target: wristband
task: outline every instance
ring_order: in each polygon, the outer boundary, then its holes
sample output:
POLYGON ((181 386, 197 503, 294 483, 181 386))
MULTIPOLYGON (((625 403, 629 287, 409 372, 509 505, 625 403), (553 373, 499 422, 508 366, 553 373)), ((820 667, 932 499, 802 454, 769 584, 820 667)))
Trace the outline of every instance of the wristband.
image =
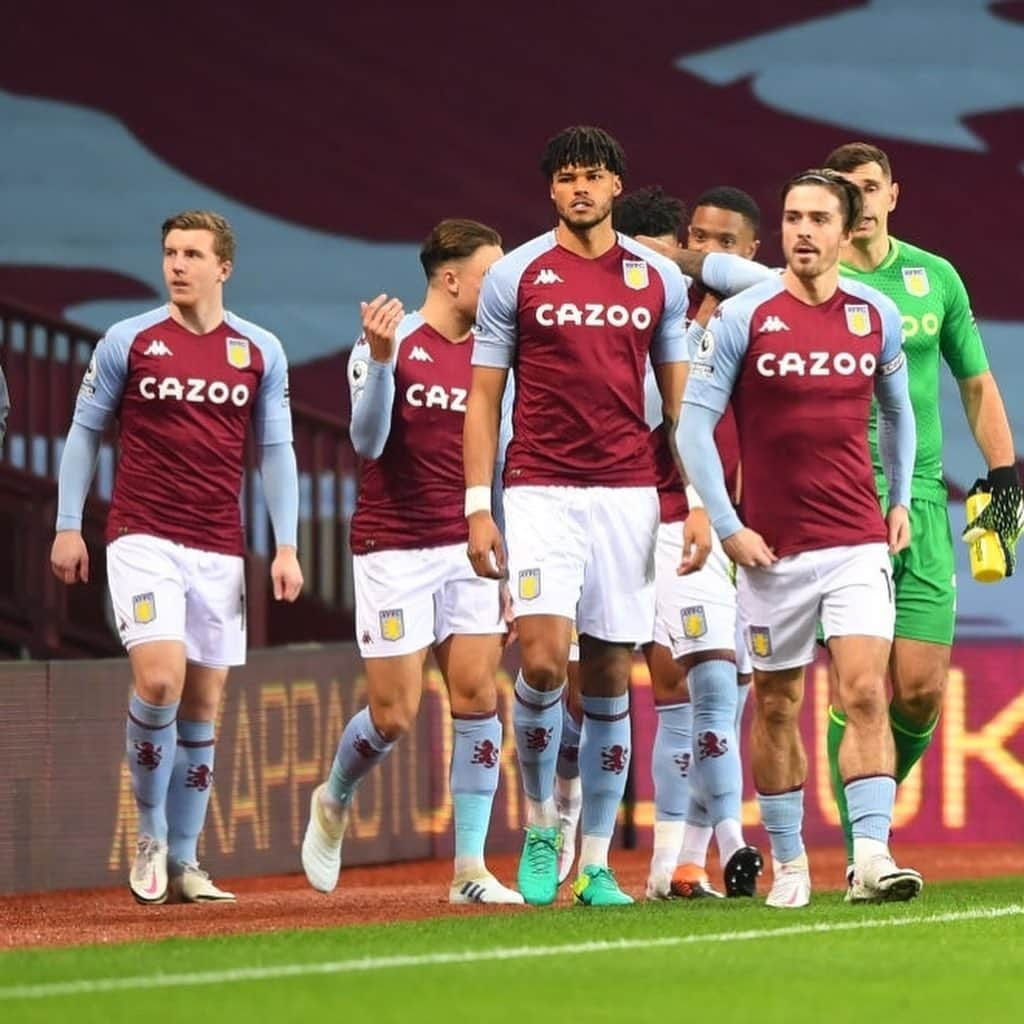
POLYGON ((997 467, 989 470, 987 476, 988 482, 991 486, 993 490, 1002 490, 1020 487, 1020 480, 1017 469, 1015 465, 997 467))
POLYGON ((686 497, 688 506, 691 510, 704 508, 704 504, 696 490, 691 484, 687 484, 685 490, 686 497))
POLYGON ((466 488, 465 495, 464 515, 468 517, 474 513, 482 511, 491 512, 491 488, 487 485, 474 485, 466 488))

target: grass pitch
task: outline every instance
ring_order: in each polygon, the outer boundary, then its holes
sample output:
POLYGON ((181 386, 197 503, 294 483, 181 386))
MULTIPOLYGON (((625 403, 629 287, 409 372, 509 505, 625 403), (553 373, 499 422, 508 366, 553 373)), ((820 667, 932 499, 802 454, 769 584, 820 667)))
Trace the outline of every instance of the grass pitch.
POLYGON ((856 1024, 1019 1021, 1024 994, 1024 888, 1020 877, 932 886, 911 904, 850 907, 838 893, 817 894, 810 909, 776 912, 754 901, 673 902, 614 909, 562 908, 385 925, 105 946, 0 953, 0 1020, 6 1024, 59 1021, 80 1024, 148 1020, 225 1024, 257 1022, 477 1022, 488 1024, 630 1022, 856 1024))

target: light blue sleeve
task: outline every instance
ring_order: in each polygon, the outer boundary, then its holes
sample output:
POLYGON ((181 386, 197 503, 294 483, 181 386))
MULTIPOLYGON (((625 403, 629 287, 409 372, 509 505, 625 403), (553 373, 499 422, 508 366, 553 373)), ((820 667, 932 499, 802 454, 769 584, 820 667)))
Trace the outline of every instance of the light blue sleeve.
POLYGON ((485 275, 479 298, 472 356, 473 365, 507 369, 513 365, 518 338, 517 309, 517 296, 520 276, 516 262, 507 262, 510 257, 506 257, 491 266, 485 275))
POLYGON ((706 287, 724 296, 732 296, 765 281, 778 278, 778 271, 731 253, 708 253, 704 259, 700 276, 706 287))
POLYGON ((722 465, 714 437, 714 430, 721 416, 720 412, 704 406, 684 403, 677 429, 677 444, 689 483, 700 496, 715 532, 723 540, 742 529, 742 524, 729 497, 722 465))
POLYGON ((6 380, 2 368, 0 368, 0 444, 2 444, 5 436, 7 419, 10 407, 9 394, 6 380))
POLYGON ((703 334, 694 333, 688 336, 692 340, 699 339, 691 353, 691 362, 683 404, 701 405, 722 414, 727 406, 749 344, 749 329, 752 306, 741 297, 728 300, 718 307, 703 334))
POLYGON ((507 449, 513 435, 512 417, 515 395, 515 387, 514 374, 510 372, 507 378, 505 390, 502 397, 497 450, 494 470, 491 487, 491 505, 493 517, 500 531, 504 534, 503 493, 503 473, 507 449))
POLYGON ((390 432, 395 392, 394 362, 383 363, 372 359, 367 342, 361 337, 353 347, 348 364, 348 376, 351 400, 350 438, 357 454, 363 458, 376 459, 382 454, 390 432))
POLYGON ((689 362, 689 355, 685 339, 689 301, 685 277, 673 263, 663 268, 658 264, 665 287, 665 306, 650 345, 650 359, 653 366, 673 362, 689 362))
POLYGON ((902 345, 902 319, 896 305, 879 293, 878 298, 886 301, 875 301, 882 316, 882 339, 881 360, 876 374, 874 391, 879 405, 879 449, 889 486, 890 505, 900 504, 909 509, 911 500, 911 484, 917 449, 915 420, 909 392, 909 377, 902 345))
POLYGON ((261 330, 251 332, 254 341, 260 346, 264 359, 264 371, 254 404, 253 419, 254 434, 258 444, 266 446, 290 443, 293 439, 289 392, 287 360, 281 343, 273 334, 261 330))
POLYGON ((299 492, 297 464, 293 446, 290 442, 265 444, 260 449, 260 469, 265 499, 270 517, 277 546, 289 545, 297 548, 297 531, 299 492))
POLYGON ((73 422, 89 429, 102 432, 107 427, 118 411, 129 369, 129 356, 132 343, 137 333, 135 328, 127 328, 121 323, 113 326, 96 345, 80 386, 73 415, 73 422))
POLYGON ((743 299, 731 299, 719 306, 704 333, 698 336, 695 328, 691 337, 695 342, 680 420, 677 426, 677 444, 688 480, 700 496, 713 526, 720 539, 725 539, 743 527, 729 497, 720 457, 714 439, 714 430, 729 401, 749 344, 749 326, 753 306, 743 299))
POLYGON ((81 530, 84 505, 95 470, 102 437, 103 429, 92 429, 74 421, 69 430, 62 453, 58 479, 58 506, 56 530, 81 530))

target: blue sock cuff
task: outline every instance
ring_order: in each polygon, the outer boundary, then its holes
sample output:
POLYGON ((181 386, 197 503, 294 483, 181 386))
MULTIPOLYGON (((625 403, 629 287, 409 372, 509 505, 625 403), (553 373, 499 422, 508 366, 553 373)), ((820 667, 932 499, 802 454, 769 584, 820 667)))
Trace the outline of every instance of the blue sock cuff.
POLYGON ((628 693, 615 697, 595 697, 583 695, 582 700, 583 713, 585 717, 607 720, 617 719, 629 713, 629 697, 628 693))
POLYGON ((689 728, 692 724, 693 714, 692 703, 682 703, 674 705, 655 705, 655 709, 658 720, 670 728, 681 729, 689 728))
POLYGON ((565 684, 564 682, 551 691, 541 691, 533 688, 525 680, 520 672, 517 676, 514 687, 515 695, 519 701, 537 711, 543 711, 556 704, 561 702, 565 684))
POLYGON ((367 726, 364 732, 365 737, 373 748, 379 753, 384 753, 390 750, 394 745, 394 741, 389 741, 382 736, 374 723, 368 706, 363 708, 359 714, 364 714, 367 726))
POLYGON ((178 701, 165 705, 153 705, 141 699, 137 694, 133 693, 129 702, 128 715, 139 725, 152 729, 164 728, 175 721, 179 705, 178 701))
POLYGON ((178 718, 178 736, 179 742, 203 743, 214 740, 215 732, 215 723, 211 721, 191 721, 178 718))

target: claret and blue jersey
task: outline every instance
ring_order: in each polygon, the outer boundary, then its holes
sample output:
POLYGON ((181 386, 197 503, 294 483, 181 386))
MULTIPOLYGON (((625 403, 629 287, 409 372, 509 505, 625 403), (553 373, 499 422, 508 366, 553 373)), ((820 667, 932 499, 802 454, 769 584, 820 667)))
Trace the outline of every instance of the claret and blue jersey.
POLYGON ((113 325, 97 346, 81 386, 73 418, 74 423, 94 431, 103 431, 115 417, 119 420, 120 455, 107 528, 108 542, 129 533, 147 533, 195 548, 235 555, 245 553, 239 502, 246 433, 251 419, 259 445, 290 444, 292 437, 285 353, 276 336, 227 311, 220 326, 205 334, 194 334, 175 321, 164 306, 113 325))

